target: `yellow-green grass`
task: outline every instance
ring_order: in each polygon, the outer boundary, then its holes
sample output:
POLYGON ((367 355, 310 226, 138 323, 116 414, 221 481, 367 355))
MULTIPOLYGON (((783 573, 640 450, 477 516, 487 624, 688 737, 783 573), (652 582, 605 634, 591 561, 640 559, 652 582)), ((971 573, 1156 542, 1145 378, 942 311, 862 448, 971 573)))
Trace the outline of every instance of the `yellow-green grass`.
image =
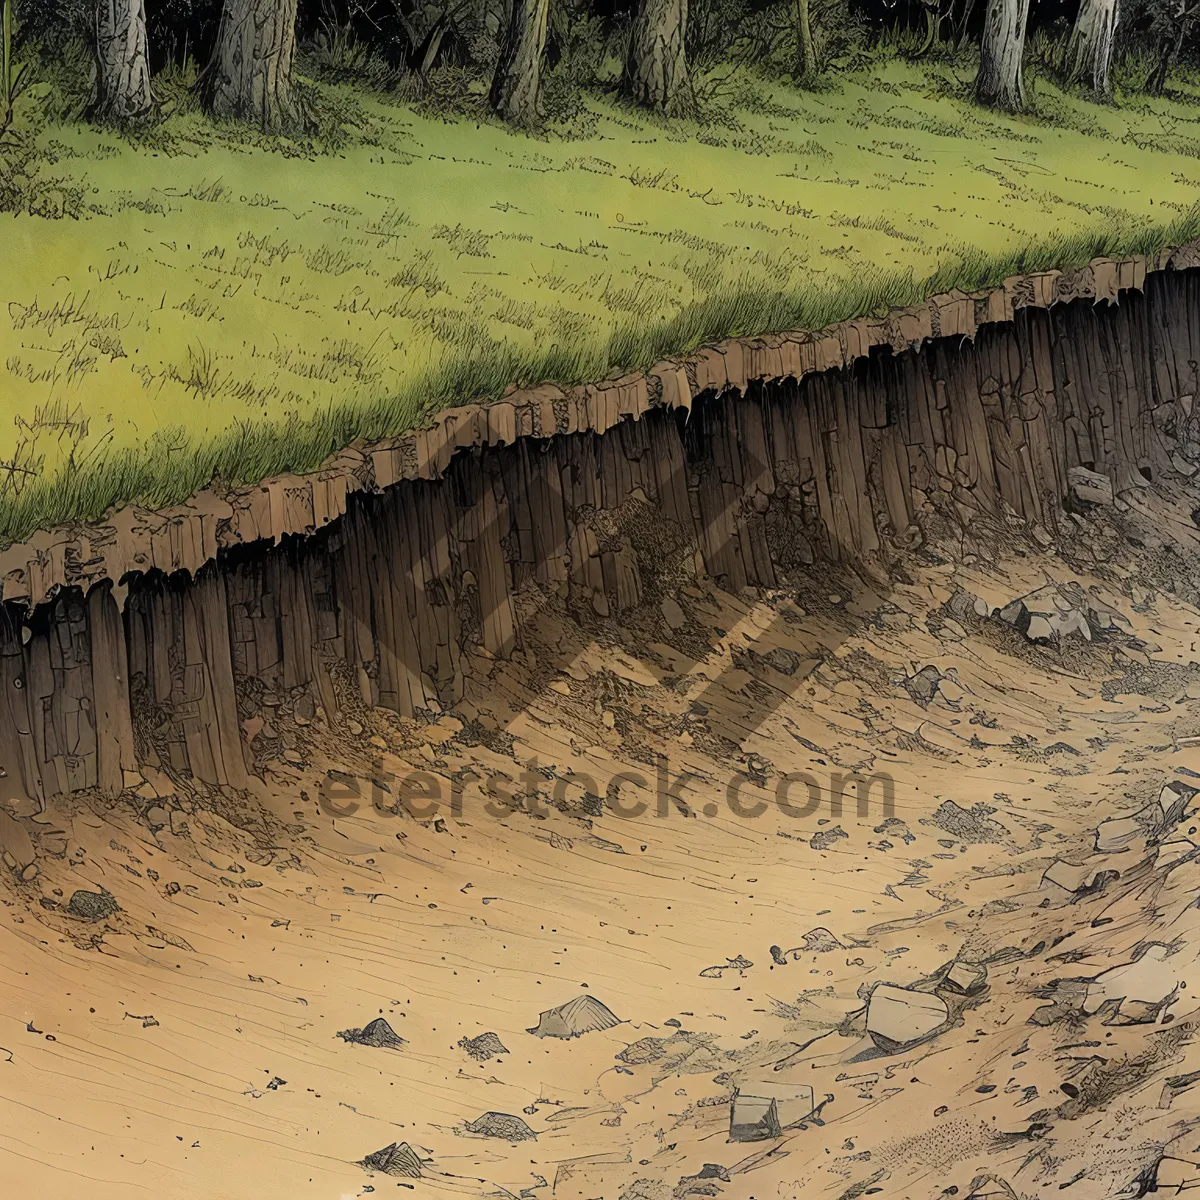
POLYGON ((81 219, 0 215, 0 541, 64 520, 99 517, 113 503, 174 503, 215 477, 235 484, 313 466, 349 441, 401 432, 435 409, 544 379, 584 382, 722 337, 822 325, 953 286, 977 287, 1022 269, 1076 265, 1100 253, 1143 251, 1200 234, 1200 111, 1185 89, 1159 101, 1135 95, 1105 107, 1039 82, 1036 113, 1013 119, 975 108, 952 70, 891 59, 812 94, 758 81, 708 123, 662 122, 592 96, 587 136, 536 138, 464 117, 443 119, 360 92, 351 99, 359 117, 336 153, 287 153, 244 142, 188 112, 136 141, 73 123, 46 127, 37 136, 57 160, 45 170, 85 192, 81 219))

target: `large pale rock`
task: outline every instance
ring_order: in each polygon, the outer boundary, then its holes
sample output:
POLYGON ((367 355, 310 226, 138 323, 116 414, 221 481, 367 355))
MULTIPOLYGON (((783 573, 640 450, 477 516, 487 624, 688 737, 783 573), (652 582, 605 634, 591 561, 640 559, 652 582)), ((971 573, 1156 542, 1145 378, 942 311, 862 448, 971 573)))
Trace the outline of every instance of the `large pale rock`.
POLYGON ((1111 479, 1107 476, 1080 466, 1068 468, 1068 483, 1072 497, 1086 503, 1108 506, 1114 503, 1114 491, 1111 479))
POLYGON ((904 1046, 927 1038, 949 1021, 949 1010, 944 1000, 937 996, 891 985, 880 985, 873 990, 868 1004, 866 1022, 867 1031, 874 1037, 895 1045, 904 1046))
POLYGON ((1109 1000, 1120 1000, 1123 1009, 1126 1005, 1159 1006, 1183 985, 1196 962, 1196 955, 1185 950, 1170 956, 1168 947, 1156 944, 1150 946, 1138 960, 1111 968, 1099 974, 1090 982, 1082 1008, 1085 1013, 1093 1014, 1109 1000))

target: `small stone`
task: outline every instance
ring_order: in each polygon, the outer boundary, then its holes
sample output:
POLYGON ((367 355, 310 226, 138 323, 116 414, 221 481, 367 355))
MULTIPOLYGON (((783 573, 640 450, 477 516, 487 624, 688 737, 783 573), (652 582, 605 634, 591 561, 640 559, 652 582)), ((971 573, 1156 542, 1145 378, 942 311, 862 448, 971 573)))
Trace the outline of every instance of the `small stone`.
POLYGON ((119 910, 114 898, 110 894, 79 890, 73 893, 67 904, 67 912, 74 916, 91 921, 99 921, 112 916, 119 910))
POLYGON ((477 1119, 466 1124, 465 1128, 467 1132, 514 1142, 536 1138, 536 1134, 522 1118, 504 1113, 489 1111, 477 1119))

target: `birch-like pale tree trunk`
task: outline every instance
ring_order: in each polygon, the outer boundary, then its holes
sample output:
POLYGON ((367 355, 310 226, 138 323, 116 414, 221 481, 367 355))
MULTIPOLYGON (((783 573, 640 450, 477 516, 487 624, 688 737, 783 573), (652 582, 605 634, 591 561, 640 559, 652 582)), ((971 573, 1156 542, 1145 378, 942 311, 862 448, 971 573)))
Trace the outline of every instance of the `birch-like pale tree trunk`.
POLYGON ((1081 0, 1081 6, 1068 44, 1067 59, 1070 78, 1074 81, 1085 81, 1090 83, 1097 98, 1106 99, 1112 96, 1111 62, 1116 29, 1120 18, 1119 0, 1081 0))
POLYGON ((513 0, 509 22, 490 93, 491 108, 503 119, 518 125, 533 126, 541 117, 541 86, 548 18, 549 0, 513 0))
POLYGON ((106 123, 125 124, 146 116, 153 106, 147 57, 147 37, 144 0, 96 0, 93 50, 96 62, 95 95, 89 112, 92 119, 106 123))
POLYGON ((688 0, 640 0, 632 30, 624 72, 624 89, 638 104, 670 114, 689 112, 693 106, 693 95, 686 59, 685 44, 688 15, 688 0))
POLYGON ((980 68, 976 82, 976 94, 979 101, 988 106, 1016 112, 1024 108, 1025 100, 1022 63, 1030 0, 989 0, 983 33, 980 68))
POLYGON ((297 0, 224 0, 216 46, 207 81, 208 106, 214 115, 255 123, 266 131, 278 131, 295 125, 298 115, 293 84, 293 69, 295 54, 297 0))
POLYGON ((796 0, 798 53, 797 68, 798 75, 801 80, 813 79, 817 73, 816 53, 812 30, 810 11, 810 0, 796 0))

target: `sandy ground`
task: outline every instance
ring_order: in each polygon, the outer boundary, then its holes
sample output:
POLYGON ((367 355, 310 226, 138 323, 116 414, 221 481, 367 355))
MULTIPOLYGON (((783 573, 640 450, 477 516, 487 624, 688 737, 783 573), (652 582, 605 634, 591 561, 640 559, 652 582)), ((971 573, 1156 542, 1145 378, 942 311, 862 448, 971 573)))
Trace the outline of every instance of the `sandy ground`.
POLYGON ((1101 821, 1141 810, 1171 781, 1200 785, 1200 678, 1192 572, 1173 591, 1148 586, 1134 559, 1090 573, 1051 554, 1025 553, 1000 565, 918 556, 901 584, 838 576, 778 595, 729 596, 710 587, 686 589, 646 619, 581 628, 553 607, 527 614, 527 649, 510 662, 473 657, 467 702, 423 728, 377 712, 359 739, 335 738, 317 722, 299 763, 283 762, 243 805, 154 800, 155 782, 117 803, 72 801, 30 823, 41 873, 0 890, 0 1168, 4 1195, 67 1197, 323 1198, 414 1192, 620 1200, 906 1197, 1130 1197, 1200 1186, 1200 1057, 1191 1040, 1200 1018, 1200 874, 1190 813, 1113 853, 1094 852, 1101 821), (979 616, 1050 581, 1077 581, 1129 619, 1134 635, 1037 647, 994 617, 979 616), (405 770, 458 780, 462 810, 420 818, 371 806, 337 818, 318 805, 330 769, 388 784, 380 808, 396 802, 405 770), (900 1001, 944 1006, 941 1026, 916 1044, 882 1043, 866 1031, 867 998, 881 983, 907 989, 900 1001), (804 1096, 811 1086, 816 1113, 779 1101, 780 1137, 730 1141, 731 1095, 804 1096), (581 996, 596 997, 621 1023, 568 1039, 531 1035, 541 1013, 581 996), (867 814, 830 811, 830 773, 856 770, 894 778, 894 817, 876 787, 867 814), (513 780, 536 759, 539 808, 492 816, 480 782, 500 772, 513 780), (825 790, 816 812, 789 816, 773 803, 780 776, 808 771, 825 790), (393 1143, 407 1143, 422 1161, 419 1179, 363 1168, 360 1159, 393 1143), (597 797, 622 770, 645 776, 620 794, 651 806, 639 819, 606 812, 597 797), (512 1142, 465 1129, 488 1111, 518 1116, 535 1136, 512 1142), (382 1015, 404 1045, 378 1048, 338 1037, 382 1015), (695 778, 656 815, 659 759, 695 778), (110 894, 118 911, 88 920, 67 908, 77 889, 110 894), (742 798, 773 801, 757 817, 731 812, 726 785, 743 771, 742 798), (480 1062, 458 1043, 493 1031, 505 1051, 480 1062), (1082 867, 1065 886, 1042 879, 1058 860, 1082 867))

